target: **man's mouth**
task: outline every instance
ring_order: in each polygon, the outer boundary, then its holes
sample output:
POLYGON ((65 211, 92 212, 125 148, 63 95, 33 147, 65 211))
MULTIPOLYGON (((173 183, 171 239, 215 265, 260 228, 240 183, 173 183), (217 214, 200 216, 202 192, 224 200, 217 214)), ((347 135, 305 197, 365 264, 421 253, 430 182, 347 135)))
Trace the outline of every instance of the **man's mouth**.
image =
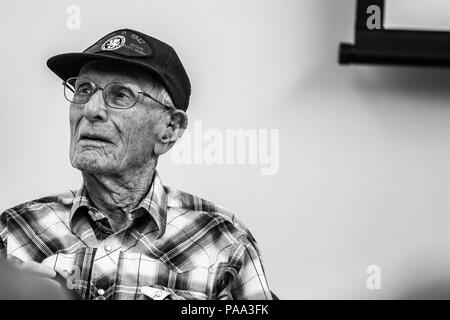
POLYGON ((101 135, 95 134, 81 134, 79 140, 80 141, 89 141, 96 142, 111 143, 111 140, 101 135))

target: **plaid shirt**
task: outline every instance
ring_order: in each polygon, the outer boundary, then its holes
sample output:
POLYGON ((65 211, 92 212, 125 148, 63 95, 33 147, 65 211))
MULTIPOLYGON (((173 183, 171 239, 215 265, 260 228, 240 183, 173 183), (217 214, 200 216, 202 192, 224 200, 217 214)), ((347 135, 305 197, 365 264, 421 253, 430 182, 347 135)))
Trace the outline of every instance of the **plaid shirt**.
POLYGON ((230 213, 218 205, 187 193, 163 186, 156 170, 149 193, 129 216, 129 224, 121 230, 113 232, 106 216, 92 206, 84 188, 24 203, 3 212, 0 216, 0 256, 7 257, 11 261, 23 262, 32 260, 50 266, 63 275, 69 273, 68 284, 85 299, 273 299, 265 277, 258 247, 250 232, 230 213))

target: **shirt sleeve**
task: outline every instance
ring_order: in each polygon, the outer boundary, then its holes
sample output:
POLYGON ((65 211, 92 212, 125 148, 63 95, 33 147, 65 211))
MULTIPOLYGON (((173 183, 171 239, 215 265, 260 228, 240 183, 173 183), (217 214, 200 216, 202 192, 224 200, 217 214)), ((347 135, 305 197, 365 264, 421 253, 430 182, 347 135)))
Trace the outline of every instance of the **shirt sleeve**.
POLYGON ((238 245, 230 257, 230 270, 231 276, 228 277, 228 282, 224 290, 226 293, 222 292, 219 296, 227 296, 232 299, 237 300, 271 300, 273 299, 264 271, 260 254, 256 242, 246 239, 242 243, 238 245))

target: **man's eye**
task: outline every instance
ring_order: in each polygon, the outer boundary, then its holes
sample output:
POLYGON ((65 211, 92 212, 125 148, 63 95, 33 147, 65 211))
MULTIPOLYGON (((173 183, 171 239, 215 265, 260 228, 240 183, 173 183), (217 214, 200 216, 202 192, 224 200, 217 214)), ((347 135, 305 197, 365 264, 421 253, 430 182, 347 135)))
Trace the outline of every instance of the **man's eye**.
POLYGON ((82 95, 90 95, 92 93, 93 89, 88 85, 83 85, 76 88, 76 93, 82 95))
POLYGON ((126 88, 119 88, 117 89, 112 91, 113 98, 117 101, 131 101, 133 100, 135 95, 128 89, 126 88))
POLYGON ((130 97, 130 96, 127 92, 121 91, 122 92, 118 92, 115 94, 116 98, 123 99, 129 99, 130 97))

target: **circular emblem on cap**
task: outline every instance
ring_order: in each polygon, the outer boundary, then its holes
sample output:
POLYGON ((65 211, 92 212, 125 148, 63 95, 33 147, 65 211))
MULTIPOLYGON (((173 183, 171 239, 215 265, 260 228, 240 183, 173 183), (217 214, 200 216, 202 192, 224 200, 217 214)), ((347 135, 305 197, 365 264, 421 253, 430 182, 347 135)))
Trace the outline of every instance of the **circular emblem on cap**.
POLYGON ((105 42, 103 44, 101 48, 103 50, 109 51, 111 50, 115 50, 121 47, 125 44, 125 37, 120 35, 117 35, 110 38, 105 42))

